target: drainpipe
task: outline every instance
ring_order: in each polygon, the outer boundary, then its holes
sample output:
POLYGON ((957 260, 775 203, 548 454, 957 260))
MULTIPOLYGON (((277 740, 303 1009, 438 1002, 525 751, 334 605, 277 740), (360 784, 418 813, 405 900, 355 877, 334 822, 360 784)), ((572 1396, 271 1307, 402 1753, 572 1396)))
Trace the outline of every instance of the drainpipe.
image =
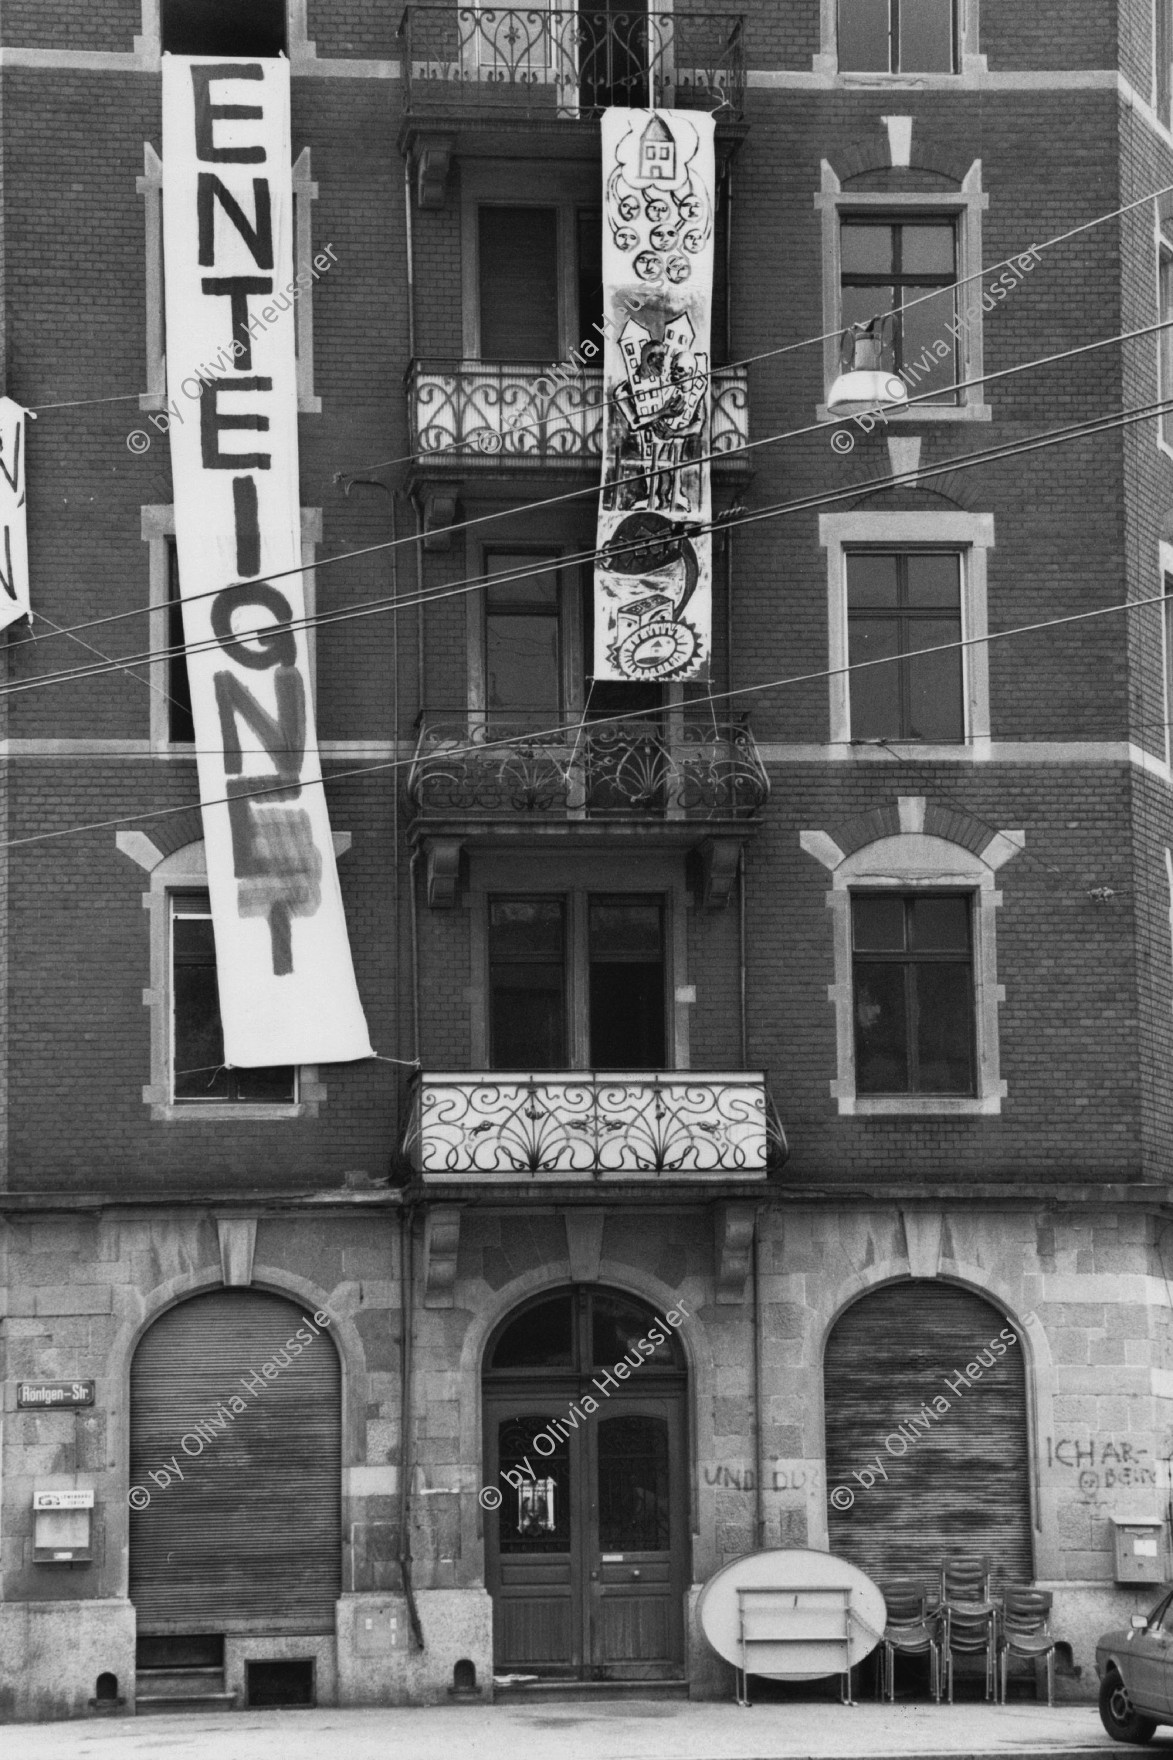
POLYGON ((417 1068, 421 1067, 421 1011, 417 866, 421 851, 417 848, 412 851, 409 866, 411 944, 412 1010, 413 1022, 413 1057, 417 1068))
POLYGON ((408 361, 414 361, 415 353, 414 249, 414 242, 411 188, 411 158, 407 155, 404 162, 405 246, 407 287, 408 361))
POLYGON ((411 1522, 410 1488, 414 1469, 412 1441, 413 1275, 413 1249, 414 1205, 407 1205, 401 1213, 400 1255, 401 1311, 401 1435, 400 1458, 400 1522, 399 1563, 413 1641, 420 1652, 426 1648, 412 1581, 411 1522))

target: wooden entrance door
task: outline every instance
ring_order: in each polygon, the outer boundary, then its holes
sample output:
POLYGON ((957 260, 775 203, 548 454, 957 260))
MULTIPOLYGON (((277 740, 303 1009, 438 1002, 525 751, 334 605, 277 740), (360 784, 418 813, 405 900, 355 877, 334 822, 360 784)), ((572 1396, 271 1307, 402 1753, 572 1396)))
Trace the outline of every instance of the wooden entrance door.
POLYGON ((495 1671, 589 1680, 671 1679, 683 1676, 684 1594, 689 1579, 684 1384, 677 1347, 656 1345, 659 1362, 641 1358, 633 1344, 657 1322, 642 1306, 600 1291, 579 1290, 533 1305, 506 1325, 485 1377, 485 1484, 501 1491, 500 1509, 485 1513, 486 1575, 495 1610, 495 1671), (641 1366, 605 1393, 595 1382, 627 1353, 612 1353, 617 1333, 641 1366), (530 1373, 515 1358, 542 1353, 543 1336, 562 1373, 530 1373))

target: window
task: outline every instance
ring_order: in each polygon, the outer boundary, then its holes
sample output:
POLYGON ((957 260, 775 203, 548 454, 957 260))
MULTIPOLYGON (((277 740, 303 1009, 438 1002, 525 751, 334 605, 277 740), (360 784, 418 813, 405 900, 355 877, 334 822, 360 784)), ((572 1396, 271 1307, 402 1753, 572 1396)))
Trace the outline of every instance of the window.
POLYGON ((489 901, 490 1060, 494 1069, 549 1070, 567 1067, 566 1036, 565 905, 561 898, 497 898, 489 901))
POLYGON ((829 1088, 840 1116, 991 1116, 1000 1113, 1008 1088, 1000 1073, 999 1007, 1006 997, 998 975, 996 920, 1003 901, 1000 871, 1023 849, 1022 830, 1002 830, 967 815, 955 802, 905 795, 872 810, 873 836, 853 848, 856 820, 838 830, 802 830, 801 847, 830 872, 829 911, 834 981, 825 992, 835 1014, 835 1069, 829 1088))
MULTIPOLYGON (((859 741, 916 739, 946 758, 990 750, 987 584, 988 554, 995 543, 995 523, 990 514, 889 512, 878 510, 819 516, 820 541, 828 552, 829 743, 843 747, 859 741), (963 638, 966 648, 849 673, 852 662, 929 647, 963 638)), ((853 755, 862 762, 877 756, 872 747, 857 744, 853 755)))
POLYGON ((838 0, 838 64, 840 71, 895 73, 955 73, 958 69, 957 0, 838 0))
POLYGON ((665 972, 662 901, 653 899, 595 896, 589 900, 590 1020, 590 1059, 592 1068, 659 1069, 665 1064, 665 972))
POLYGON ((860 551, 846 555, 849 657, 852 666, 893 656, 910 656, 851 672, 849 687, 852 740, 959 741, 965 737, 963 650, 919 654, 915 651, 962 640, 961 559, 956 552, 915 552, 906 554, 860 551))
POLYGON ((1154 104, 1158 119, 1166 128, 1170 127, 1173 108, 1173 0, 1155 0, 1154 9, 1154 104))
MULTIPOLYGON (((490 581, 485 592, 485 695, 490 724, 548 726, 559 715, 563 700, 562 609, 559 571, 553 566, 546 571, 516 580, 490 581)), ((539 569, 544 556, 528 552, 494 551, 486 552, 486 572, 491 576, 539 569)))
POLYGON ((194 744, 195 736, 186 654, 179 579, 177 546, 174 536, 166 538, 168 581, 167 631, 166 643, 168 651, 164 666, 166 702, 165 707, 168 744, 194 744))
POLYGON ((856 894, 852 898, 852 925, 856 1084, 858 1094, 974 1094, 974 1003, 969 896, 954 894, 856 894))
POLYGON ((667 1066, 664 901, 659 895, 600 895, 496 896, 488 900, 489 1060, 495 1069, 546 1070, 588 1066, 595 1069, 656 1070, 667 1066), (574 997, 587 997, 585 1040, 573 1025, 574 997))
POLYGON ((286 0, 161 0, 161 39, 163 51, 183 55, 214 55, 234 58, 244 56, 275 57, 286 53, 286 0))
POLYGON ((169 894, 171 967, 171 1098, 174 1104, 240 1103, 292 1105, 297 1103, 297 1075, 292 1067, 225 1069, 210 902, 206 892, 169 894))
POLYGON ((486 207, 479 209, 480 353, 484 360, 544 362, 555 360, 561 352, 559 335, 558 212, 552 207, 486 207))
MULTIPOLYGON (((1159 321, 1172 326, 1158 332, 1159 352, 1158 395, 1161 402, 1173 401, 1173 245, 1163 235, 1159 241, 1159 321)), ((1173 408, 1164 411, 1160 419, 1160 436, 1166 445, 1173 447, 1173 408)))
POLYGON ((844 328, 883 313, 894 314, 888 327, 881 366, 904 377, 911 396, 954 404, 959 396, 953 387, 959 382, 957 335, 960 329, 956 307, 957 258, 956 227, 952 219, 917 218, 908 222, 844 215, 841 228, 841 313, 844 328), (942 289, 938 297, 924 297, 933 289, 942 289))

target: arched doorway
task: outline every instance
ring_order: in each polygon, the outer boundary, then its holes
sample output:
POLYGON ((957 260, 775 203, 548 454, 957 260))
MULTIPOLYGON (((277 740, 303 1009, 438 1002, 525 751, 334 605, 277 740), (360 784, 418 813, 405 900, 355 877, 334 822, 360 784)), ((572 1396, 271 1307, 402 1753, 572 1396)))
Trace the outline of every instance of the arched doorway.
POLYGON ((844 1312, 828 1339, 824 1361, 825 1424, 830 1548, 877 1578, 912 1575, 932 1578, 947 1555, 988 1553, 996 1584, 1023 1584, 1033 1578, 1024 1359, 1016 1333, 999 1310, 974 1292, 935 1280, 910 1280, 876 1289, 844 1312), (855 1498, 846 1510, 844 1489, 855 1498))
POLYGON ((236 1632, 333 1633, 340 1583, 340 1360, 327 1332, 299 1307, 276 1296, 252 1290, 224 1289, 187 1300, 162 1315, 140 1341, 131 1368, 130 1587, 140 1638, 170 1634, 221 1635, 236 1632))
POLYGON ((671 1325, 642 1303, 618 1292, 581 1286, 541 1297, 510 1314, 489 1341, 483 1371, 486 1506, 499 1490, 502 1502, 485 1515, 486 1581, 494 1602, 495 1669, 582 1680, 676 1679, 684 1673, 684 1594, 689 1578, 685 1362, 671 1325))

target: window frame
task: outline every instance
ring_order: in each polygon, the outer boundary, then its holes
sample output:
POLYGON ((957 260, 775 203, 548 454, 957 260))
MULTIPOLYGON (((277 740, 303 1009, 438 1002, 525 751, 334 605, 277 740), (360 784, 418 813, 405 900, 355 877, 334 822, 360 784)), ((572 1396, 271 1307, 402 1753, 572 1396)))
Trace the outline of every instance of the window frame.
MULTIPOLYGON (((843 191, 840 179, 827 160, 822 161, 821 189, 813 198, 822 222, 824 399, 815 411, 818 422, 833 420, 824 398, 840 370, 840 343, 843 330, 841 228, 844 220, 888 220, 894 224, 906 224, 918 217, 930 220, 953 219, 955 225, 957 290, 955 320, 959 327, 954 344, 958 382, 963 382, 955 403, 914 402, 910 408, 884 411, 888 424, 931 424, 992 419, 992 410, 984 400, 984 328, 982 298, 982 216, 990 202, 981 185, 981 160, 975 162, 956 191, 843 191)), ((917 387, 912 386, 909 397, 916 399, 917 387)))
MULTIPOLYGON (((291 63, 307 59, 316 59, 316 45, 308 36, 308 0, 286 0, 286 54, 291 63)), ((133 53, 152 63, 157 71, 161 53, 161 0, 142 0, 142 32, 133 39, 133 53)))
MULTIPOLYGON (((173 504, 147 504, 140 507, 140 537, 148 546, 149 648, 154 657, 149 663, 150 704, 149 747, 153 755, 195 760, 194 743, 171 741, 169 704, 171 661, 167 652, 170 645, 170 549, 175 539, 175 520, 173 504)), ((321 508, 302 507, 301 516, 302 577, 307 624, 306 633, 311 695, 316 695, 316 633, 313 621, 316 611, 316 550, 322 539, 323 517, 321 508)))
POLYGON ((1170 0, 1153 0, 1153 59, 1152 106, 1158 122, 1167 130, 1173 129, 1173 5, 1170 0))
MULTIPOLYGON (((912 303, 930 293, 942 294, 954 289, 954 320, 959 326, 957 335, 947 332, 952 339, 953 358, 950 380, 955 383, 966 376, 960 369, 963 354, 958 313, 960 299, 964 291, 959 285, 959 226, 956 217, 908 212, 898 217, 873 217, 842 212, 840 216, 840 255, 842 260, 842 227, 851 224, 862 225, 873 231, 888 231, 893 243, 891 275, 873 278, 841 270, 839 290, 840 311, 843 307, 843 293, 848 286, 891 286, 898 297, 890 315, 898 320, 899 344, 895 348, 894 373, 908 384, 904 374, 912 368, 904 337, 902 293, 906 289, 914 289, 912 303), (926 273, 908 272, 903 267, 903 234, 906 229, 919 224, 927 224, 943 229, 948 225, 953 247, 953 281, 934 280, 926 273)), ((925 396, 927 401, 917 407, 960 407, 964 392, 954 391, 942 396, 940 404, 934 404, 916 381, 908 388, 913 396, 925 396)))
MULTIPOLYGON (((1155 229, 1156 306, 1158 322, 1163 322, 1167 316, 1173 318, 1173 215, 1158 216, 1155 229), (1168 293, 1168 311, 1165 305, 1168 293)), ((1157 361, 1157 396, 1159 401, 1173 398, 1173 327, 1157 333, 1155 337, 1157 361)), ((1159 450, 1173 460, 1173 409, 1162 414, 1156 424, 1156 440, 1159 450)))
MULTIPOLYGON (((151 144, 144 142, 144 173, 136 179, 136 192, 144 198, 146 391, 139 396, 140 412, 166 412, 168 405, 167 391, 163 238, 163 162, 151 144)), ((302 284, 302 294, 294 304, 294 327, 298 414, 321 414, 322 403, 314 388, 313 288, 317 278, 313 266, 312 204, 318 199, 319 186, 312 176, 311 148, 306 146, 292 166, 293 208, 293 267, 302 284)), ((198 405, 192 399, 192 410, 198 418, 198 405)))
POLYGON ((1163 591, 1163 599, 1157 608, 1160 620, 1161 672, 1161 697, 1163 733, 1160 745, 1166 766, 1173 768, 1173 543, 1160 540, 1158 547, 1158 571, 1163 591))
POLYGON ((820 0, 820 51, 813 57, 812 72, 821 79, 844 84, 953 88, 963 83, 974 85, 988 70, 986 57, 980 53, 979 16, 980 0, 955 0, 955 71, 947 73, 841 70, 839 64, 838 37, 838 18, 839 0, 820 0))
POLYGON ((1007 993, 998 981, 996 915, 1004 899, 997 880, 998 871, 1025 847, 1022 831, 998 831, 980 854, 925 831, 926 798, 909 796, 898 799, 900 832, 881 838, 846 855, 826 832, 812 829, 800 832, 801 847, 831 872, 831 891, 825 895, 831 919, 833 981, 825 992, 835 1015, 836 1073, 828 1085, 839 1116, 988 1116, 1000 1114, 1009 1089, 1001 1074, 998 1010, 1007 993), (855 892, 959 892, 973 896, 971 922, 975 1041, 975 1094, 968 1096, 927 1094, 870 1095, 857 1093, 855 1053, 855 996, 853 966, 852 897, 855 892))
MULTIPOLYGON (((948 69, 910 69, 891 65, 894 52, 899 59, 899 33, 900 11, 903 0, 886 0, 888 15, 889 66, 885 69, 843 69, 848 73, 877 73, 907 77, 918 77, 929 72, 956 76, 961 70, 962 41, 961 36, 961 0, 950 0, 951 10, 952 66, 948 69)), ((836 11, 836 43, 837 55, 840 31, 840 14, 845 4, 850 4, 852 0, 838 0, 836 11)))
POLYGON ((919 758, 956 757, 960 752, 978 759, 990 756, 987 553, 995 544, 994 515, 957 513, 852 513, 819 516, 820 545, 827 550, 828 590, 829 743, 843 759, 884 757, 884 748, 851 744, 850 661, 846 556, 851 551, 955 550, 961 557, 961 625, 962 629, 963 739, 940 744, 894 740, 886 743, 897 748, 906 743, 919 758))
POLYGON ((858 1076, 858 966, 864 962, 900 968, 904 976, 905 1003, 910 1004, 905 1024, 905 1049, 910 1077, 919 1062, 920 969, 940 965, 963 966, 968 975, 969 1059, 970 1085, 965 1089, 946 1091, 928 1090, 919 1086, 887 1090, 868 1090, 868 1097, 921 1097, 929 1093, 949 1098, 970 1098, 976 1093, 977 1075, 976 987, 974 980, 974 893, 961 887, 943 888, 939 891, 904 890, 880 891, 869 887, 853 886, 848 895, 852 942, 853 1026, 856 1038, 855 1055, 858 1076), (856 904, 864 898, 897 897, 904 906, 906 931, 910 909, 920 900, 962 898, 966 904, 967 943, 963 960, 952 950, 915 949, 907 945, 901 950, 860 949, 856 943, 856 904))
MULTIPOLYGON (((574 547, 559 539, 545 542, 532 538, 510 541, 508 536, 475 543, 477 575, 488 586, 493 578, 489 572, 489 558, 495 553, 507 552, 516 556, 546 559, 558 576, 558 620, 560 707, 555 714, 556 721, 570 725, 581 718, 585 698, 580 566, 564 562, 574 547)), ((488 700, 488 592, 482 591, 467 596, 466 628, 468 681, 467 711, 470 729, 491 727, 492 712, 488 700)))
POLYGON ((653 896, 663 903, 663 927, 665 1023, 665 1074, 690 1069, 690 1012, 696 997, 688 978, 689 897, 681 858, 653 855, 618 870, 613 855, 587 849, 563 855, 550 851, 543 859, 540 885, 536 886, 532 853, 473 849, 470 853, 468 898, 471 931, 469 1005, 470 1069, 489 1071, 489 898, 558 896, 566 900, 567 1031, 568 1071, 589 1070, 589 963, 588 922, 589 897, 599 894, 617 897, 653 896))
MULTIPOLYGON (((482 357, 480 331, 480 210, 485 207, 533 207, 557 210, 557 315, 558 359, 563 362, 586 341, 599 345, 599 337, 579 335, 578 292, 578 210, 602 208, 600 194, 587 167, 568 169, 542 165, 527 166, 524 188, 517 187, 516 167, 506 162, 477 160, 463 166, 461 181, 462 353, 465 361, 490 363, 490 358, 482 357)), ((501 364, 522 371, 529 362, 515 362, 501 364)), ((597 364, 602 355, 589 357, 597 364)))
MULTIPOLYGON (((866 608, 853 614, 851 609, 849 565, 852 556, 871 555, 896 556, 898 584, 905 578, 905 571, 901 566, 912 556, 920 554, 951 555, 958 561, 958 618, 961 641, 966 640, 965 599, 966 551, 955 547, 908 546, 895 551, 885 546, 853 545, 843 549, 844 589, 846 605, 848 656, 850 662, 852 623, 869 619, 877 621, 886 616, 898 623, 909 623, 913 629, 918 621, 942 621, 943 612, 933 609, 912 608, 899 602, 890 614, 878 609, 866 608)), ((930 744, 966 745, 970 706, 967 685, 967 648, 960 650, 960 706, 961 734, 956 741, 925 741, 902 731, 895 737, 886 737, 883 744, 910 745, 919 750, 930 744)), ((923 644, 909 633, 907 647, 892 662, 899 675, 902 718, 908 702, 910 673, 907 655, 923 644)), ((847 678, 849 720, 851 716, 851 678, 847 678)), ((853 743, 856 739, 854 726, 851 730, 853 743)))
MULTIPOLYGON (((304 1065, 298 1070, 296 1103, 242 1101, 176 1102, 172 1099, 171 1014, 171 894, 208 891, 205 847, 202 839, 190 841, 169 852, 155 844, 148 829, 116 832, 115 843, 120 852, 149 874, 149 889, 142 894, 142 908, 148 913, 150 985, 141 992, 143 1006, 150 1012, 150 1081, 142 1087, 142 1100, 154 1122, 212 1123, 273 1122, 317 1117, 327 1098, 327 1088, 319 1078, 318 1065, 304 1065)), ((351 846, 350 832, 333 832, 335 857, 343 855, 351 846)))

